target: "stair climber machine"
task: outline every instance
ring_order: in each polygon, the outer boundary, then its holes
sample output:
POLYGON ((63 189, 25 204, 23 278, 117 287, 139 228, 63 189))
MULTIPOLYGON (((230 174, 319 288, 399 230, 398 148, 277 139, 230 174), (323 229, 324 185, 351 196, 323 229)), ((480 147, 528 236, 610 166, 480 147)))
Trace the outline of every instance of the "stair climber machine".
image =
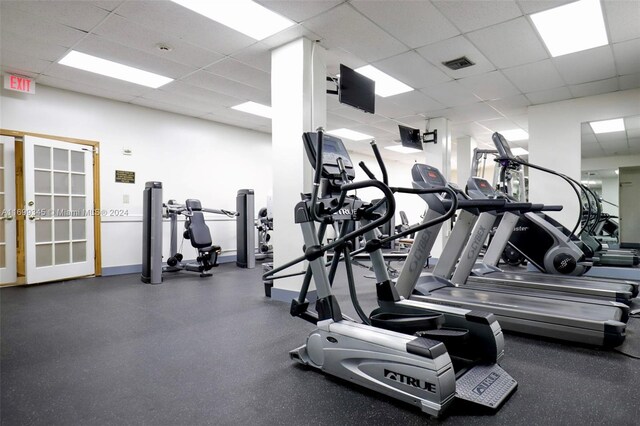
MULTIPOLYGON (((466 244, 474 247, 470 261, 475 261, 478 252, 487 236, 466 236, 461 230, 465 221, 470 221, 482 212, 507 209, 505 200, 495 199, 471 200, 457 193, 458 207, 472 214, 461 214, 444 248, 433 273, 423 273, 421 268, 433 247, 441 227, 437 225, 417 233, 414 243, 396 283, 396 288, 400 296, 426 302, 491 312, 496 315, 503 329, 529 334, 598 346, 613 347, 620 345, 624 341, 626 324, 629 316, 629 307, 622 303, 607 301, 601 304, 591 301, 554 299, 516 289, 507 292, 494 286, 481 288, 451 282, 449 273, 458 262, 466 244)), ((426 189, 445 186, 447 182, 438 169, 424 164, 415 164, 412 168, 413 186, 426 189)), ((420 194, 429 207, 422 222, 433 220, 447 210, 453 200, 437 194, 420 194)), ((467 224, 467 230, 474 225, 467 224)))
POLYGON ((632 299, 638 296, 638 283, 633 281, 566 276, 516 271, 506 272, 497 267, 500 257, 521 216, 533 216, 542 211, 559 210, 558 206, 531 205, 527 206, 512 202, 506 195, 494 189, 487 180, 477 177, 470 177, 467 183, 467 196, 473 199, 504 199, 506 203, 504 211, 486 211, 477 216, 465 211, 460 214, 463 219, 457 224, 461 233, 470 236, 470 240, 482 239, 496 222, 500 222, 482 259, 478 260, 478 252, 472 244, 467 244, 460 256, 461 260, 455 269, 439 270, 441 276, 450 277, 455 284, 491 284, 511 291, 516 289, 534 290, 539 297, 562 298, 567 299, 571 296, 575 296, 615 301, 630 304, 632 299))
MULTIPOLYGON (((516 390, 517 382, 496 364, 504 354, 502 330, 493 315, 481 312, 412 302, 402 307, 393 301, 400 300, 389 280, 381 249, 386 242, 403 237, 403 233, 381 239, 375 239, 375 230, 395 214, 395 200, 392 190, 385 184, 375 179, 356 182, 353 164, 341 140, 323 133, 322 128, 316 133, 304 133, 303 140, 308 157, 315 169, 312 194, 304 194, 303 199, 295 208, 295 220, 301 226, 305 244, 305 254, 263 275, 265 281, 292 275, 274 275, 300 262, 308 261, 299 297, 291 302, 291 313, 316 325, 304 345, 290 352, 291 358, 303 364, 415 406, 431 416, 440 416, 457 398, 496 410, 516 390), (367 317, 357 299, 351 259, 353 245, 363 234, 367 240, 363 250, 370 253, 378 281, 377 290, 383 303, 367 317), (344 260, 351 300, 362 324, 342 314, 337 299, 332 293, 332 287, 341 256, 344 260), (349 191, 373 187, 379 189, 385 196, 374 205, 347 194, 349 191), (341 222, 338 237, 323 246, 325 230, 337 221, 341 222), (312 279, 318 292, 315 311, 310 310, 306 297, 312 279), (325 264, 324 254, 331 250, 335 251, 330 265, 325 264), (378 208, 383 205, 387 207, 382 213, 378 208)), ((373 142, 372 146, 382 170, 381 158, 373 142)), ((421 192, 408 188, 406 192, 421 192)), ((444 187, 432 191, 443 192, 444 187)))
MULTIPOLYGON (((597 264, 601 261, 595 258, 595 252, 581 241, 576 234, 583 216, 582 205, 580 201, 581 212, 576 224, 570 231, 552 218, 543 214, 521 216, 509 241, 509 245, 523 255, 536 268, 542 272, 563 275, 581 276, 591 269, 595 260, 597 264)), ((524 165, 560 177, 571 185, 578 198, 584 189, 581 184, 574 179, 546 168, 529 163, 513 155, 505 138, 498 133, 493 133, 492 139, 501 156, 497 160, 505 170, 516 165, 524 165)), ((637 262, 637 257, 630 260, 631 264, 637 262)))

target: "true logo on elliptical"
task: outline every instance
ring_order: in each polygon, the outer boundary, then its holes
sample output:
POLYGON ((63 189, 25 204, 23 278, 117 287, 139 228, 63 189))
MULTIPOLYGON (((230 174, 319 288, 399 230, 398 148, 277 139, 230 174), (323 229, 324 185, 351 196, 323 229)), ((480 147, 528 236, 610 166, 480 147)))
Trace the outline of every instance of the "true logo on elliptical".
POLYGON ((494 372, 492 372, 475 387, 472 391, 473 392, 478 395, 482 395, 488 388, 500 378, 500 375, 494 372))
POLYGON ((527 226, 518 226, 513 229, 513 232, 523 232, 528 230, 530 228, 527 226))
POLYGON ((352 210, 348 209, 341 209, 339 210, 338 210, 337 214, 342 215, 352 215, 352 210))
POLYGON ((384 369, 384 377, 393 381, 420 389, 425 390, 432 393, 436 393, 436 385, 428 382, 399 373, 390 370, 384 369))

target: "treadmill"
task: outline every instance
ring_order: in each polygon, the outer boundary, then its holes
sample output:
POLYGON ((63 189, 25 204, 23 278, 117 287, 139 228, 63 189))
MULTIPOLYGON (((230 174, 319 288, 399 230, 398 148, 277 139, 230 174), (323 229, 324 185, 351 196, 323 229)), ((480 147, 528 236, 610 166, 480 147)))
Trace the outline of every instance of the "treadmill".
MULTIPOLYGON (((570 300, 543 297, 530 291, 518 290, 508 293, 494 287, 474 288, 464 285, 455 285, 445 278, 432 274, 420 274, 438 236, 442 223, 418 232, 404 266, 396 282, 396 289, 400 296, 426 302, 468 309, 491 312, 496 315, 503 329, 513 331, 603 347, 616 347, 624 341, 626 325, 629 315, 629 307, 621 302, 590 300, 576 297, 570 300)), ((422 164, 415 164, 412 168, 414 187, 426 189, 445 186, 447 182, 438 169, 422 164)), ((429 206, 422 223, 433 220, 446 211, 452 201, 439 194, 420 194, 429 206)), ((505 200, 473 200, 464 198, 458 200, 458 207, 467 210, 486 211, 498 209, 505 206, 505 200)), ((447 258, 446 251, 451 253, 455 237, 453 232, 438 262, 454 262, 458 259, 447 258)), ((470 243, 483 244, 483 240, 470 243)), ((457 220, 465 220, 464 214, 457 220)))
MULTIPOLYGON (((470 177, 467 184, 468 197, 475 199, 505 199, 507 207, 512 206, 516 208, 503 210, 499 225, 484 256, 481 261, 477 261, 481 246, 475 246, 467 243, 463 251, 458 255, 461 259, 454 271, 452 263, 446 263, 436 266, 435 274, 449 279, 456 284, 494 284, 500 286, 506 286, 510 289, 517 288, 538 290, 557 297, 576 296, 616 301, 628 304, 638 295, 638 282, 623 280, 584 279, 587 277, 576 277, 544 274, 532 272, 506 272, 497 267, 500 258, 521 215, 529 217, 540 211, 558 209, 539 205, 531 205, 533 208, 520 207, 521 203, 513 203, 496 190, 484 178, 470 177)), ((498 211, 486 211, 477 216, 456 222, 463 235, 471 235, 469 240, 473 241, 481 238, 483 243, 497 219, 498 211), (476 227, 471 231, 474 221, 476 227)), ((464 212, 465 216, 471 212, 464 212)))

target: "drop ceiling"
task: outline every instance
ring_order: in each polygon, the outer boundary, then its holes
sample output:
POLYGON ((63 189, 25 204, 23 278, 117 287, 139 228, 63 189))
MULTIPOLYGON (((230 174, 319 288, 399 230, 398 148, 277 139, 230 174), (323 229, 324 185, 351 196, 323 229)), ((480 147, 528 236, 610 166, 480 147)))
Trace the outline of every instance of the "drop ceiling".
POLYGON ((582 153, 582 158, 591 158, 609 156, 640 155, 640 116, 623 117, 625 130, 612 132, 595 134, 589 123, 581 123, 582 153))
MULTIPOLYGON (((0 52, 2 71, 35 77, 36 83, 266 132, 271 130, 270 120, 230 109, 234 105, 248 101, 270 104, 270 50, 302 36, 317 40, 327 49, 328 74, 335 75, 341 62, 353 68, 370 64, 414 87, 415 91, 385 98, 377 97, 376 115, 368 115, 339 104, 333 95, 328 98, 328 128, 344 127, 374 136, 384 146, 396 140, 398 122, 423 129, 427 118, 444 117, 451 119, 454 138, 469 135, 488 147, 492 132, 517 128, 527 129, 527 106, 640 87, 640 1, 602 0, 609 41, 608 45, 552 59, 530 21, 529 14, 570 2, 565 0, 469 1, 465 0, 399 1, 357 1, 315 0, 301 1, 258 0, 264 6, 296 22, 294 26, 259 42, 168 1, 1 1, 0 52), (72 49, 174 78, 173 82, 156 90, 65 67, 56 62, 72 49), (444 67, 441 62, 467 55, 476 65, 456 71, 444 67), (159 42, 171 46, 170 52, 158 49, 159 42)), ((604 153, 621 152, 630 153, 640 146, 637 136, 627 138, 627 151, 616 151, 598 138, 595 142, 604 153)), ((368 144, 352 143, 350 148, 366 150, 368 144)), ((596 153, 597 147, 592 143, 586 154, 596 153)))

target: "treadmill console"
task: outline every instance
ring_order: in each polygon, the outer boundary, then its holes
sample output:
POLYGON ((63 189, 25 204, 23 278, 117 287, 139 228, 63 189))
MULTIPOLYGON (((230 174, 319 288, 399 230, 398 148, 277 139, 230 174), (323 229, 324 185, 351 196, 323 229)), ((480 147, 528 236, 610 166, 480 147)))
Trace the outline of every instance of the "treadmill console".
POLYGON ((497 198, 498 194, 497 192, 487 180, 479 177, 469 177, 467 184, 467 193, 470 197, 474 199, 491 198, 497 198))
POLYGON ((421 185, 426 188, 439 187, 443 187, 447 185, 447 181, 438 169, 434 167, 423 164, 417 163, 412 167, 412 177, 414 182, 421 182, 427 185, 421 185))
POLYGON ((497 132, 492 135, 492 139, 499 153, 501 159, 514 159, 515 157, 510 149, 509 145, 504 136, 497 132))
MULTIPOLYGON (((355 177, 355 171, 349 155, 341 139, 332 136, 325 133, 323 137, 322 177, 331 180, 342 180, 337 160, 341 158, 349 180, 352 181, 355 177)), ((304 132, 303 137, 304 147, 311 165, 315 170, 316 160, 316 156, 317 132, 304 132)))

